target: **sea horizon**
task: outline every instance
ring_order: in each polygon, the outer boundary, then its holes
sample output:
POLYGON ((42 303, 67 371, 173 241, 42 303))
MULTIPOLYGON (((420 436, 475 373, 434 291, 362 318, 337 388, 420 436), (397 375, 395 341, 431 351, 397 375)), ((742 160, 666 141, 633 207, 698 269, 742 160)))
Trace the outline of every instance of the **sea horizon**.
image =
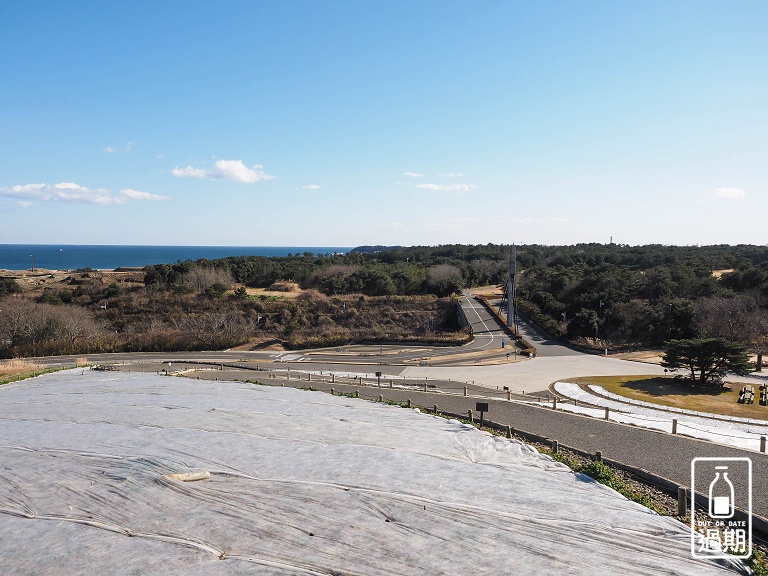
POLYGON ((0 270, 23 271, 34 269, 57 270, 75 270, 83 268, 90 268, 96 270, 112 270, 123 267, 141 267, 157 264, 171 264, 181 261, 204 259, 214 260, 228 257, 249 256, 279 257, 310 252, 316 255, 350 252, 354 247, 305 246, 169 246, 147 245, 106 245, 40 244, 0 244, 0 270))

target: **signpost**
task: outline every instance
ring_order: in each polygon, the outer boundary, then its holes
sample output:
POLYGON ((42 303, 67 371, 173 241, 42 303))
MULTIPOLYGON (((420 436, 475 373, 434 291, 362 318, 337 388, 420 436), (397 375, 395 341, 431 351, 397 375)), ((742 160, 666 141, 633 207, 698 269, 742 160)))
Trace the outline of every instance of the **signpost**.
POLYGON ((478 402, 476 404, 476 411, 480 412, 480 425, 481 429, 483 427, 484 417, 484 412, 488 411, 489 407, 488 403, 478 402))

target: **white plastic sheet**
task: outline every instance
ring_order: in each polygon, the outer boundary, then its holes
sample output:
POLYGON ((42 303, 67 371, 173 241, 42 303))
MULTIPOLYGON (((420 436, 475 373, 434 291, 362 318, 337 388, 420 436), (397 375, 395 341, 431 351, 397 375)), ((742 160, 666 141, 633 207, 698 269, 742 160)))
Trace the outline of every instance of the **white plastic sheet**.
POLYGON ((699 412, 659 407, 649 403, 637 401, 628 402, 619 400, 619 396, 615 395, 596 385, 589 386, 595 393, 584 390, 577 384, 565 382, 556 382, 555 389, 558 393, 581 403, 578 407, 560 402, 557 408, 603 418, 605 406, 609 408, 609 419, 624 423, 628 423, 647 428, 671 432, 673 419, 678 420, 676 433, 727 445, 759 451, 762 436, 768 436, 768 422, 750 419, 736 418, 721 419, 699 412))
POLYGON ((77 369, 0 387, 0 547, 3 574, 259 574, 263 575, 566 574, 725 574, 740 565, 691 560, 688 528, 673 520, 659 516, 517 442, 498 438, 458 423, 404 409, 313 392, 232 382, 212 382, 145 374, 81 372, 77 369), (165 478, 165 474, 210 471, 210 478, 191 483, 165 478))

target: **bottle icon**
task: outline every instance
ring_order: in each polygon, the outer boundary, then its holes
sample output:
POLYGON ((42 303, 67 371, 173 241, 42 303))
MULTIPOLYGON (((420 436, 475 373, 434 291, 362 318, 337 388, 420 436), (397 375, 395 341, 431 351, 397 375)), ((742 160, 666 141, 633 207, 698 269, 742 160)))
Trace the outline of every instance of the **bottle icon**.
POLYGON ((734 512, 734 486, 728 478, 728 466, 715 466, 716 475, 709 487, 709 514, 711 518, 721 518, 725 519, 733 517, 734 512))

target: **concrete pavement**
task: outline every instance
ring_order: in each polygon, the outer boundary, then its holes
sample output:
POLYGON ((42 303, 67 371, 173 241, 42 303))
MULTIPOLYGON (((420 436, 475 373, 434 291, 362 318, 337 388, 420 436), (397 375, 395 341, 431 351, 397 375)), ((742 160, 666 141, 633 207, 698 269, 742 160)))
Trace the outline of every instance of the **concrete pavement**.
POLYGON ((487 366, 415 367, 406 367, 401 374, 410 378, 422 378, 427 377, 432 380, 456 380, 475 383, 493 388, 508 386, 510 390, 519 392, 545 389, 555 381, 582 376, 639 375, 663 375, 663 369, 656 365, 582 354, 571 356, 555 356, 537 357, 520 362, 487 366))

